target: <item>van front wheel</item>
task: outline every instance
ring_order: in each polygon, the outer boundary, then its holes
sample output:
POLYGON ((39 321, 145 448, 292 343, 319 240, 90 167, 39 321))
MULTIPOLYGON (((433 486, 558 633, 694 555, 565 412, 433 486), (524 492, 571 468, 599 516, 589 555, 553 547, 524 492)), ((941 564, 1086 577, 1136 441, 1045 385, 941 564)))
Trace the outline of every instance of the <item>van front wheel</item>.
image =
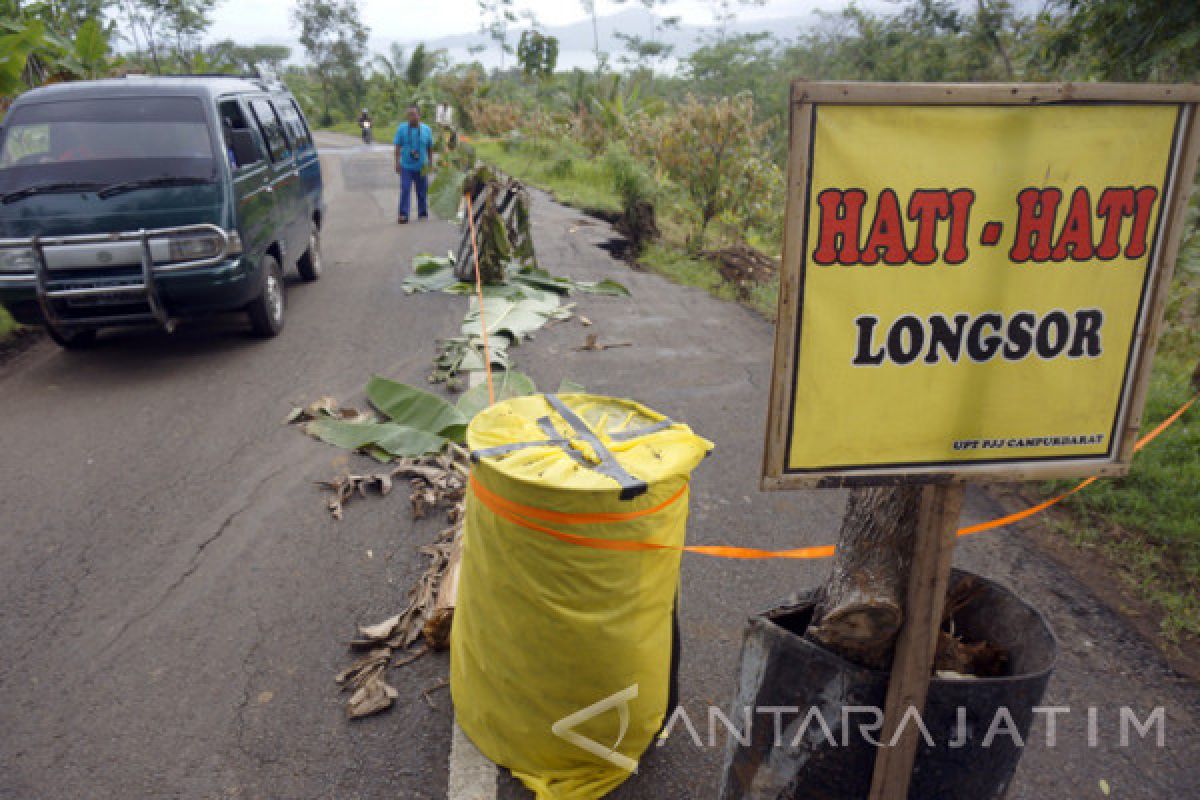
POLYGON ((297 262, 297 269, 302 279, 308 282, 316 281, 321 276, 322 266, 320 248, 320 230, 314 222, 310 230, 310 236, 307 249, 301 256, 297 262))
POLYGON ((277 260, 269 254, 263 257, 264 283, 262 293, 246 308, 253 333, 257 336, 264 338, 274 337, 280 333, 284 325, 285 298, 282 270, 277 260))

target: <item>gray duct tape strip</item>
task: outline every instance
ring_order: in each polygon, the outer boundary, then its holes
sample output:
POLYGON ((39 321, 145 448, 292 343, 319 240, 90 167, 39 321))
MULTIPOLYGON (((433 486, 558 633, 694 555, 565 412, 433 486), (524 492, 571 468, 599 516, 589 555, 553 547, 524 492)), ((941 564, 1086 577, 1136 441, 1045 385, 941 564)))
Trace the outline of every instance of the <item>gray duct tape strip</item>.
POLYGON ((569 441, 556 436, 544 441, 512 443, 471 452, 471 460, 476 461, 485 458, 503 456, 521 450, 539 447, 552 447, 565 448, 569 447, 569 441))
POLYGON ((581 453, 571 446, 569 440, 563 439, 551 420, 549 416, 544 416, 538 419, 537 423, 540 429, 546 434, 548 438, 563 442, 562 449, 578 464, 585 467, 590 466, 581 453))
POLYGON ((586 423, 555 394, 546 394, 545 398, 550 405, 574 431, 577 436, 593 448, 601 463, 591 466, 594 470, 616 481, 621 488, 620 499, 629 500, 644 494, 648 489, 648 484, 627 472, 586 423))
POLYGON ((676 424, 671 419, 664 419, 652 425, 637 429, 614 432, 608 434, 609 438, 615 441, 626 441, 643 436, 652 434, 667 429, 676 424))
MULTIPOLYGON (((538 427, 548 438, 542 441, 512 443, 471 452, 471 460, 476 461, 485 458, 504 456, 521 450, 539 447, 556 447, 561 449, 580 465, 591 468, 611 478, 621 486, 620 498, 624 500, 632 499, 646 492, 648 488, 647 484, 624 470, 613 455, 601 442, 589 426, 564 403, 557 395, 547 394, 546 399, 551 406, 571 427, 577 436, 593 447, 601 463, 592 466, 555 427, 550 417, 544 416, 537 420, 538 427)), ((666 419, 642 428, 611 433, 609 437, 615 441, 627 441, 667 429, 676 424, 671 419, 666 419)))

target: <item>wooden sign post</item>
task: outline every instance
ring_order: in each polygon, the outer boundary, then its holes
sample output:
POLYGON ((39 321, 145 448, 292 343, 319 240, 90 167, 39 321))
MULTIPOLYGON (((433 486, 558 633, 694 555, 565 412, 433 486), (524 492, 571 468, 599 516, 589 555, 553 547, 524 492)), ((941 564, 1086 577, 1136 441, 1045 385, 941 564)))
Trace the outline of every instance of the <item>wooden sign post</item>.
POLYGON ((788 203, 763 484, 766 489, 923 485, 910 552, 896 554, 907 578, 901 627, 896 638, 881 741, 872 780, 871 800, 906 799, 918 742, 918 727, 908 724, 891 743, 906 713, 926 703, 966 482, 1123 475, 1129 468, 1200 146, 1199 86, 1083 84, 877 84, 796 82, 792 88, 788 203))
MULTIPOLYGON (((962 482, 945 485, 930 484, 923 489, 906 596, 905 621, 897 638, 884 714, 884 722, 880 741, 891 743, 908 708, 923 709, 929 686, 957 535, 959 517, 965 491, 962 482)), ((918 743, 918 729, 910 724, 901 734, 895 745, 880 749, 872 777, 871 800, 903 800, 907 794, 918 743)))

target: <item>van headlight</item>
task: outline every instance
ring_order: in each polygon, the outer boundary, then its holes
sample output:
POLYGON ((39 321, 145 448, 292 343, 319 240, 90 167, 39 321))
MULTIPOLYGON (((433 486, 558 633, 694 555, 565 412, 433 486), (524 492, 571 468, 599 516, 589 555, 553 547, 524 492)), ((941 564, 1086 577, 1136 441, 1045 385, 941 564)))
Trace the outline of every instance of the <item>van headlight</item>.
POLYGON ((35 273, 36 265, 35 255, 31 247, 15 247, 11 248, 0 248, 0 273, 35 273))
POLYGON ((220 257, 224 250, 224 242, 221 236, 214 232, 201 232, 203 233, 175 235, 168 239, 168 261, 173 262, 186 262, 210 260, 220 257))

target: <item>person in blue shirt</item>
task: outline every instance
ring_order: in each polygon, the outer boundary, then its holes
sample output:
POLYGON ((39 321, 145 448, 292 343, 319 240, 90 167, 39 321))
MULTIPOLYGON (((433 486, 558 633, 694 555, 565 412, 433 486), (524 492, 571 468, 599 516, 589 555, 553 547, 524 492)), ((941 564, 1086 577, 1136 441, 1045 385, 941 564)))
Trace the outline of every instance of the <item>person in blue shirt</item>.
POLYGON ((409 222, 410 201, 412 189, 416 188, 419 218, 428 218, 427 197, 428 184, 427 169, 432 163, 432 150, 433 140, 431 130, 426 124, 420 122, 419 108, 415 104, 409 106, 406 113, 407 119, 397 127, 394 139, 395 171, 401 176, 401 184, 397 223, 402 224, 409 222))

